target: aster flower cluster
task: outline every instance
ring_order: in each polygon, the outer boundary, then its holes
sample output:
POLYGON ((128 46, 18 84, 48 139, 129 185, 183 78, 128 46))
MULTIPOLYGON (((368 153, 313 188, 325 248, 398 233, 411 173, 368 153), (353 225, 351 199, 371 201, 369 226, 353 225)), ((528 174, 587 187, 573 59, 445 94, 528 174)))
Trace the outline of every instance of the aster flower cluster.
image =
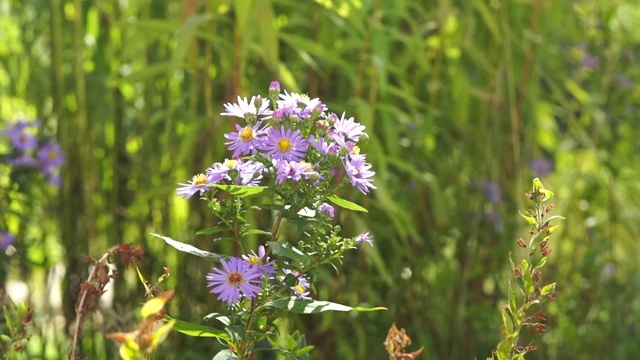
POLYGON ((329 188, 337 173, 344 171, 344 182, 352 185, 364 194, 375 188, 370 164, 366 162, 366 155, 361 153, 358 144, 369 138, 364 131, 365 127, 343 113, 340 117, 332 112, 317 98, 311 99, 306 95, 286 92, 280 94, 280 83, 274 82, 270 85, 268 99, 256 95, 250 99, 238 97, 238 102, 224 104, 225 111, 220 115, 241 118, 247 123, 235 125, 235 131, 224 135, 227 140, 225 144, 232 153, 231 158, 221 163, 215 163, 203 173, 195 175, 188 183, 180 183, 176 194, 188 199, 198 193, 200 197, 215 184, 228 184, 248 186, 269 185, 268 181, 274 181, 276 185, 287 188, 287 184, 304 182, 321 191, 329 188))
POLYGON ((14 167, 31 168, 36 169, 42 173, 48 182, 58 187, 60 186, 59 168, 65 163, 65 158, 59 145, 55 141, 40 142, 36 135, 34 134, 40 123, 37 120, 33 121, 20 120, 1 131, 0 134, 7 138, 10 142, 12 149, 8 157, 7 163, 14 167))
MULTIPOLYGON (((364 126, 345 114, 339 116, 332 112, 317 98, 312 99, 305 95, 285 91, 281 94, 279 82, 271 82, 267 98, 255 95, 249 99, 238 97, 236 103, 226 103, 221 115, 244 119, 243 123, 235 125, 236 130, 224 135, 230 156, 222 162, 215 162, 202 173, 194 175, 190 181, 178 184, 177 195, 187 199, 197 195, 210 202, 210 208, 239 240, 245 228, 241 202, 225 197, 219 201, 213 195, 220 185, 232 185, 265 188, 274 200, 274 205, 287 218, 297 218, 306 208, 307 223, 313 227, 307 234, 312 241, 299 241, 296 251, 317 257, 317 264, 331 261, 348 249, 368 243, 373 246, 373 238, 367 231, 351 239, 341 239, 329 221, 335 217, 335 208, 326 201, 338 187, 351 185, 365 195, 376 188, 373 184, 374 172, 358 146, 368 139, 364 126), (228 222, 225 218, 235 219, 228 222)), ((269 260, 270 249, 260 246, 257 254, 252 252, 241 257, 225 257, 218 268, 207 274, 206 279, 211 292, 218 295, 218 300, 226 301, 229 306, 237 305, 244 299, 253 301, 274 291, 279 294, 282 290, 300 299, 311 300, 311 284, 308 276, 300 270, 306 267, 299 262, 269 260)))

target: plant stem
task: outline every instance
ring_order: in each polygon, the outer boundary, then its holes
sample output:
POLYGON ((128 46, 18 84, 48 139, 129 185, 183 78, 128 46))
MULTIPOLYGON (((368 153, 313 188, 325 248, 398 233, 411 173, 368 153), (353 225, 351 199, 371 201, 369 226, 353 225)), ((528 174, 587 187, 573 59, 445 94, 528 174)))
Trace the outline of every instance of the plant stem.
MULTIPOLYGON (((249 334, 254 318, 254 313, 257 306, 257 298, 253 298, 251 302, 251 306, 247 323, 245 327, 245 336, 242 341, 238 354, 238 360, 249 358, 251 354, 245 354, 249 343, 249 334)), ((272 232, 271 241, 275 241, 282 220, 284 215, 281 211, 278 215, 272 232)), ((270 248, 267 248, 263 257, 260 261, 265 261, 268 257, 270 252, 270 248)))

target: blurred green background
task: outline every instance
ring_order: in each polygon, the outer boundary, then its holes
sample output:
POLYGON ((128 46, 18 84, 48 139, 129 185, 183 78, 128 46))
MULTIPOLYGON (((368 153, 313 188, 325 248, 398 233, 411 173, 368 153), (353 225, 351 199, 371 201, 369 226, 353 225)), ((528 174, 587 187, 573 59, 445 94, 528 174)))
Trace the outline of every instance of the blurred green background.
MULTIPOLYGON (((321 98, 335 113, 346 113, 365 125, 372 139, 362 147, 375 169, 377 190, 365 198, 356 191, 340 194, 370 209, 368 214, 341 211, 339 221, 348 237, 367 229, 375 235, 375 247, 349 253, 338 276, 328 268, 316 275, 317 298, 357 306, 388 306, 387 312, 357 314, 339 313, 289 317, 288 324, 305 332, 315 359, 387 359, 382 343, 392 322, 405 329, 414 342, 410 350, 425 346, 423 359, 485 359, 501 338, 499 303, 505 297, 510 273, 508 254, 524 255, 514 242, 529 231, 518 214, 528 206, 523 196, 536 175, 555 193, 556 213, 567 217, 554 241, 544 278, 558 283, 558 300, 545 306, 548 326, 530 359, 635 359, 640 357, 640 139, 640 65, 640 3, 634 0, 437 0, 253 0, 238 1, 208 0, 0 0, 0 121, 8 123, 19 118, 42 119, 42 133, 56 136, 66 154, 61 189, 34 189, 29 197, 13 197, 11 205, 26 216, 9 215, 7 201, 0 202, 0 222, 18 235, 17 252, 2 256, 2 282, 30 290, 25 298, 36 311, 36 330, 28 347, 28 359, 66 359, 76 293, 88 272, 85 256, 99 257, 110 245, 127 242, 143 246, 147 256, 140 269, 151 280, 161 275, 163 265, 173 269, 166 288, 177 291, 168 312, 181 319, 201 323, 203 315, 224 309, 206 289, 204 276, 212 264, 174 250, 148 233, 160 233, 210 251, 233 252, 232 244, 214 244, 211 237, 194 235, 197 230, 211 226, 213 219, 202 202, 175 197, 176 185, 226 156, 223 134, 234 128, 232 119, 219 117, 223 102, 234 101, 236 96, 266 95, 270 80, 279 80, 286 89, 321 98)), ((86 321, 81 352, 90 359, 116 359, 117 344, 103 338, 106 332, 133 330, 135 310, 143 300, 144 290, 131 270, 123 270, 110 294, 114 299, 86 321)), ((158 359, 210 359, 220 347, 215 341, 174 334, 163 344, 158 359)), ((269 224, 268 213, 256 213, 253 223, 269 224)), ((0 163, 0 176, 6 186, 8 166, 0 163)))

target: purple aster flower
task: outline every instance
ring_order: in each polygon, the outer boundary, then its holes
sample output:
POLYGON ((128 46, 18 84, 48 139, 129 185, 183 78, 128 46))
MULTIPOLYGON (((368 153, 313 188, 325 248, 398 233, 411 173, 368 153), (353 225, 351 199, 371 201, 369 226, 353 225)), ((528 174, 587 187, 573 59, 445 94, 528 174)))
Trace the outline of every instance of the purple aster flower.
POLYGON ((206 275, 208 282, 207 287, 213 287, 213 289, 209 292, 219 294, 217 299, 221 301, 226 300, 229 306, 238 303, 242 295, 250 299, 254 299, 260 292, 261 281, 260 279, 263 274, 259 271, 258 267, 252 266, 249 262, 232 256, 228 262, 223 259, 220 259, 223 269, 213 268, 213 272, 206 275))
MULTIPOLYGON (((353 117, 346 119, 345 117, 345 113, 343 113, 341 119, 336 120, 330 133, 333 139, 337 142, 339 141, 352 140, 357 142, 361 136, 366 135, 364 132, 365 126, 355 122, 353 117)), ((333 118, 337 118, 334 115, 333 118)))
POLYGON ((288 93, 285 89, 285 94, 280 94, 279 96, 281 100, 278 100, 278 108, 284 108, 293 110, 293 114, 302 120, 311 117, 315 111, 315 115, 320 115, 327 109, 325 105, 321 103, 318 98, 310 99, 306 94, 288 93))
POLYGON ((371 244, 369 245, 373 246, 373 235, 370 235, 369 232, 363 232, 355 238, 356 244, 363 246, 363 245, 365 242, 371 244))
POLYGON ((38 153, 38 158, 44 167, 58 167, 63 165, 65 161, 64 153, 63 154, 59 145, 54 143, 50 143, 41 147, 38 153))
POLYGON ((262 116, 270 116, 272 112, 269 108, 269 100, 262 100, 258 107, 256 107, 255 102, 256 98, 255 96, 251 98, 251 101, 248 101, 247 98, 242 99, 239 95, 237 104, 228 103, 223 105, 226 111, 220 114, 226 116, 233 116, 243 118, 248 114, 255 117, 262 116))
POLYGON ((370 171, 372 165, 365 162, 365 155, 351 155, 343 159, 343 164, 348 178, 352 185, 358 188, 365 196, 370 190, 368 189, 377 189, 372 183, 373 179, 370 178, 375 174, 375 172, 370 171))
POLYGON ((274 159, 279 160, 279 159, 288 160, 299 161, 303 159, 308 148, 308 142, 300 135, 300 131, 298 130, 285 129, 282 125, 280 130, 271 127, 267 132, 267 138, 263 143, 261 149, 265 151, 264 156, 270 156, 274 159))
POLYGON ((259 186, 260 182, 263 177, 262 173, 266 170, 262 163, 251 160, 244 163, 240 162, 240 166, 238 166, 238 184, 245 186, 259 186))
POLYGON ((213 164, 210 168, 206 169, 206 173, 211 175, 214 182, 218 182, 222 180, 232 181, 232 180, 229 174, 230 170, 238 170, 242 163, 242 159, 225 159, 224 163, 217 162, 213 164))
POLYGON ((553 170, 553 164, 550 162, 544 159, 540 158, 535 158, 537 159, 533 159, 530 163, 530 168, 533 174, 538 177, 541 177, 549 173, 553 170))
POLYGON ((34 168, 39 166, 39 165, 38 161, 34 158, 28 155, 24 155, 24 154, 14 159, 8 161, 13 166, 19 166, 34 167, 34 168))
POLYGON ((26 132, 26 126, 17 124, 11 128, 4 130, 3 133, 11 142, 13 146, 21 152, 25 152, 35 148, 37 145, 37 139, 35 135, 26 132))
POLYGON ((327 142, 323 137, 317 138, 313 135, 309 137, 309 142, 313 148, 314 148, 323 155, 327 155, 331 154, 333 155, 337 154, 339 146, 334 142, 327 142))
POLYGON ((16 237, 6 232, 0 232, 0 250, 4 251, 5 250, 16 241, 16 237))
POLYGON ((276 183, 280 184, 285 181, 283 180, 290 179, 295 182, 299 182, 304 175, 304 179, 308 179, 313 176, 318 175, 316 171, 313 170, 313 166, 309 163, 302 161, 301 162, 282 160, 272 160, 277 172, 276 183))
POLYGON ((295 285, 290 287, 299 298, 308 299, 312 299, 310 295, 310 284, 308 280, 304 274, 302 274, 295 270, 283 269, 285 276, 280 277, 283 282, 287 274, 291 274, 297 279, 298 283, 295 285))
POLYGON ((187 183, 181 183, 177 184, 182 186, 176 190, 177 195, 181 196, 185 199, 189 199, 198 192, 201 197, 204 193, 204 192, 210 189, 210 185, 216 183, 213 181, 213 177, 210 173, 204 174, 201 173, 193 176, 192 180, 187 183))
POLYGON ((241 155, 256 154, 259 143, 265 132, 259 129, 262 121, 258 121, 255 125, 242 127, 237 124, 235 126, 238 131, 223 135, 229 140, 225 145, 229 145, 229 150, 234 150, 233 157, 235 158, 241 155))
POLYGON ((276 274, 276 270, 274 266, 275 261, 271 260, 267 255, 266 257, 266 251, 264 246, 260 245, 258 248, 258 254, 252 251, 250 254, 241 256, 243 259, 251 264, 252 267, 256 267, 261 274, 267 278, 274 278, 276 274))
POLYGON ((327 203, 322 203, 318 208, 318 213, 326 215, 329 220, 333 219, 335 214, 335 210, 334 207, 327 203))

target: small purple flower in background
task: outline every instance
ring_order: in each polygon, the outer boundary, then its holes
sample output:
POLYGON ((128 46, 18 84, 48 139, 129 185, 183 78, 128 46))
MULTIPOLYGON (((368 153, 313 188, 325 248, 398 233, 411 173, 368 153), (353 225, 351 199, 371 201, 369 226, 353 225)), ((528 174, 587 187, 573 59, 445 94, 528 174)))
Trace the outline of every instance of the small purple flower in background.
POLYGON ((34 149, 37 145, 37 139, 35 135, 26 132, 26 126, 21 126, 15 125, 14 127, 3 131, 3 133, 11 142, 13 146, 21 152, 25 152, 34 149))
POLYGON ((500 185, 497 182, 493 181, 486 181, 483 185, 483 190, 486 197, 491 203, 496 204, 502 202, 502 198, 500 185))
POLYGON ((624 89, 628 89, 634 87, 635 83, 628 77, 622 73, 618 73, 615 75, 615 79, 617 83, 620 87, 624 89))
POLYGON ((65 157, 61 150, 59 145, 54 143, 50 143, 41 147, 38 153, 38 159, 40 160, 44 167, 59 167, 63 165, 65 161, 65 157))
POLYGON ((540 158, 535 158, 537 159, 533 159, 530 163, 530 168, 533 174, 537 177, 541 177, 549 173, 553 170, 553 164, 550 162, 544 159, 540 158))
POLYGON ((600 63, 601 61, 599 57, 591 53, 587 52, 586 51, 580 62, 580 65, 585 68, 590 69, 596 69, 600 67, 600 63))
POLYGON ((259 128, 262 122, 258 121, 255 125, 242 127, 237 124, 235 126, 238 131, 223 135, 229 140, 225 145, 230 145, 228 150, 234 150, 232 157, 236 158, 241 155, 256 154, 259 143, 264 135, 264 131, 260 130, 259 128))
POLYGON ((358 188, 365 195, 371 191, 368 189, 377 189, 372 183, 373 179, 369 179, 376 173, 371 171, 370 172, 371 164, 365 163, 365 155, 353 155, 343 160, 344 167, 347 175, 352 185, 358 188))
MULTIPOLYGON (((290 287, 294 292, 294 294, 300 298, 305 299, 311 300, 312 298, 310 295, 310 284, 308 280, 305 275, 299 273, 298 271, 286 269, 283 269, 285 276, 289 274, 293 275, 297 280, 299 282, 295 285, 290 287)), ((285 277, 284 276, 280 278, 283 281, 285 277)))
POLYGON ((276 160, 302 161, 308 148, 308 143, 305 138, 301 136, 299 130, 292 131, 291 129, 287 129, 282 125, 280 130, 271 127, 267 132, 267 137, 262 146, 262 150, 265 151, 264 156, 270 156, 276 160))
POLYGON ((44 174, 46 180, 51 184, 59 188, 61 185, 61 178, 59 174, 54 168, 50 167, 46 167, 42 169, 42 173, 44 174))
POLYGON ((192 180, 187 183, 179 183, 180 187, 176 190, 176 194, 183 197, 185 199, 189 199, 199 191, 201 196, 209 189, 211 184, 215 183, 209 173, 206 175, 201 173, 193 176, 192 180))
POLYGON ((356 244, 360 245, 362 247, 365 242, 371 244, 369 245, 373 246, 373 235, 370 235, 369 232, 363 232, 355 238, 356 244))
POLYGON ((20 157, 13 159, 9 160, 9 164, 13 166, 20 166, 33 167, 35 168, 39 166, 39 165, 38 161, 34 158, 28 155, 21 155, 20 157))
POLYGON ((229 306, 238 303, 242 295, 250 299, 254 299, 259 294, 260 290, 262 273, 256 266, 252 266, 250 262, 232 256, 228 262, 223 259, 220 259, 223 269, 213 268, 213 272, 206 275, 208 282, 207 287, 213 287, 213 289, 209 292, 219 294, 217 299, 221 301, 227 301, 229 306))
POLYGON ((251 264, 252 267, 257 267, 258 271, 264 276, 269 279, 273 278, 276 274, 276 270, 274 266, 275 261, 271 260, 271 262, 269 256, 265 257, 266 253, 265 247, 261 244, 258 248, 258 254, 252 251, 250 254, 241 256, 243 259, 251 264))
POLYGON ((4 251, 5 250, 11 245, 15 243, 16 239, 16 237, 6 232, 0 232, 0 250, 4 251))
POLYGON ((332 220, 333 219, 335 215, 335 211, 334 207, 327 203, 322 203, 318 208, 318 213, 326 215, 328 220, 332 220))
POLYGON ((263 100, 258 109, 255 105, 256 96, 251 98, 251 101, 248 101, 247 98, 242 99, 239 95, 237 104, 230 103, 224 104, 225 112, 221 113, 221 115, 226 116, 233 116, 243 118, 245 118, 247 114, 257 117, 260 116, 270 116, 273 112, 270 110, 268 110, 269 106, 269 100, 263 100))

